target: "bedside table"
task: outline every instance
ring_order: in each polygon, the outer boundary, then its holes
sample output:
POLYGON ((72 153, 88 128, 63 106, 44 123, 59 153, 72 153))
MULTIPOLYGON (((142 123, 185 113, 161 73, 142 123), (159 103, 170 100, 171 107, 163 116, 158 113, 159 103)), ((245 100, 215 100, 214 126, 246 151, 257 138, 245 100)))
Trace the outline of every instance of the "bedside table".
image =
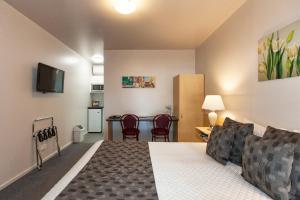
POLYGON ((199 135, 199 136, 203 141, 204 142, 208 142, 209 137, 211 133, 211 129, 212 130, 210 127, 195 127, 196 130, 198 135, 199 135))

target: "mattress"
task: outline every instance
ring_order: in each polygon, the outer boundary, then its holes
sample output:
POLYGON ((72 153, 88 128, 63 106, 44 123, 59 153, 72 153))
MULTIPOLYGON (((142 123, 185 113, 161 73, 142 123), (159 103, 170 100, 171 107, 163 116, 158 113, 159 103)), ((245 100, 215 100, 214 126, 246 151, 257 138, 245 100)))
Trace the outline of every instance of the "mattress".
MULTIPOLYGON (((206 155, 206 143, 158 143, 149 142, 149 150, 158 198, 161 200, 270 200, 271 198, 244 180, 241 176, 241 167, 230 163, 225 166, 221 165, 210 157, 206 155)), ((73 167, 42 199, 54 199, 59 195, 80 172, 93 156, 102 143, 97 141, 91 148, 73 167)))
POLYGON ((241 167, 238 166, 229 162, 226 166, 220 164, 206 154, 206 143, 149 143, 150 153, 158 196, 160 200, 270 200, 271 198, 261 191, 244 180, 241 175, 241 167))

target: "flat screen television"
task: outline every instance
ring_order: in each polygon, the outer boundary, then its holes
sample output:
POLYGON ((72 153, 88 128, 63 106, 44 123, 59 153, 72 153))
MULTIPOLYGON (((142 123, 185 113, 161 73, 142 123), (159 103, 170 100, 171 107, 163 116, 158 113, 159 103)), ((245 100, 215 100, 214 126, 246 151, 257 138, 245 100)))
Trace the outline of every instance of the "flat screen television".
POLYGON ((47 65, 42 63, 38 63, 37 78, 37 91, 39 91, 44 93, 48 92, 59 93, 63 93, 64 91, 64 71, 47 65))

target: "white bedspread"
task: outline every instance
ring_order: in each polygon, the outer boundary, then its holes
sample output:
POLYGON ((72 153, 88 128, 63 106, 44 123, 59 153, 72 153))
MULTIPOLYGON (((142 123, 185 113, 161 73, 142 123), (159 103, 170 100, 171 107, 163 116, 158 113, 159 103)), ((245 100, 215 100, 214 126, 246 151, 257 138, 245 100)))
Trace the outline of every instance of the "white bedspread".
MULTIPOLYGON (((150 142, 149 146, 152 164, 158 196, 160 200, 270 200, 270 198, 262 192, 244 180, 241 176, 241 168, 233 164, 229 163, 225 166, 221 165, 205 154, 206 147, 206 143, 156 143, 150 142)), ((100 146, 102 142, 101 141, 94 144, 85 154, 60 181, 43 197, 43 200, 51 200, 55 199, 88 162, 96 151, 100 146)))
POLYGON ((225 166, 221 165, 210 157, 206 155, 206 143, 150 143, 149 145, 156 186, 158 194, 160 200, 270 200, 271 198, 244 180, 241 176, 241 167, 230 163, 225 166))

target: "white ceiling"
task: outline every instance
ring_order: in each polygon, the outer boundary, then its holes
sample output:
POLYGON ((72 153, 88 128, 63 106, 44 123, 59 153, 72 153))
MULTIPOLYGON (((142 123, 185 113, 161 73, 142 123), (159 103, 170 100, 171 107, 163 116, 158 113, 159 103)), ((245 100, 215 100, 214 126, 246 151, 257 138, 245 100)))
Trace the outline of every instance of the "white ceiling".
POLYGON ((113 0, 4 0, 29 18, 34 21, 67 45, 85 57, 89 57, 95 54, 103 53, 103 45, 105 49, 188 49, 197 47, 247 0, 135 0, 137 3, 137 11, 130 15, 122 15, 117 13, 112 6, 113 0))

